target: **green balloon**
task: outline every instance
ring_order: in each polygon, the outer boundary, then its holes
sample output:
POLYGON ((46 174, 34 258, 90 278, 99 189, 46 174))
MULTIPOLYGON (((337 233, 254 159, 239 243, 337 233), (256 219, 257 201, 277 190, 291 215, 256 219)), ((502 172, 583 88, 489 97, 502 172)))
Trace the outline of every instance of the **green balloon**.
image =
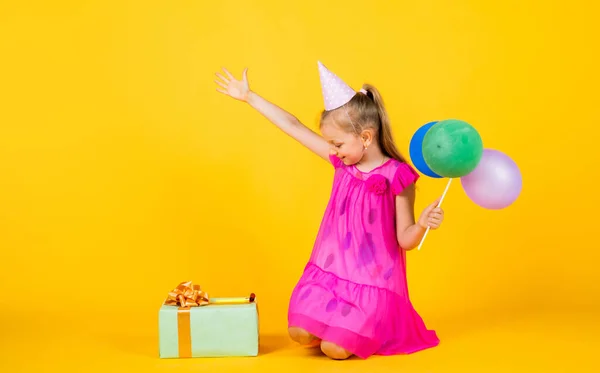
POLYGON ((483 152, 483 145, 481 137, 475 128, 469 124, 460 120, 451 119, 438 122, 429 129, 424 137, 422 148, 423 158, 432 171, 444 177, 455 178, 463 177, 473 171, 476 167, 481 159, 483 152))

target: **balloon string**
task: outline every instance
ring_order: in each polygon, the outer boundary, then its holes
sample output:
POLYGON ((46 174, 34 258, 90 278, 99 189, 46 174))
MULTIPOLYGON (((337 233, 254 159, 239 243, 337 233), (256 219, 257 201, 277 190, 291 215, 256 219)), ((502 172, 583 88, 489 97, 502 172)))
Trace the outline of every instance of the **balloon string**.
MULTIPOLYGON (((452 181, 452 178, 449 178, 448 182, 440 200, 437 206, 438 207, 440 207, 445 196, 446 195, 452 181)), ((420 250, 427 235, 430 229, 430 227, 428 226, 424 235, 418 247, 418 250, 420 250)))

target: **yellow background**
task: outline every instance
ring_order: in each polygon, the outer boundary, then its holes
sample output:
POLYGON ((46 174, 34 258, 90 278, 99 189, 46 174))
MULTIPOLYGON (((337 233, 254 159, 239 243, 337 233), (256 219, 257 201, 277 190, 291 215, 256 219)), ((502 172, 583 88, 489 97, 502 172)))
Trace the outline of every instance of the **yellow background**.
MULTIPOLYGON (((598 166, 598 105, 597 6, 588 1, 551 2, 545 1, 313 1, 84 1, 26 2, 13 0, 0 2, 0 328, 0 367, 7 371, 74 369, 105 371, 186 371, 283 367, 291 371, 365 371, 384 370, 420 372, 513 370, 566 371, 573 360, 580 362, 579 372, 598 368, 591 355, 597 348, 599 292, 597 226, 599 199, 594 177, 598 166), (522 196, 509 208, 498 212, 482 209, 468 199, 456 181, 444 201, 446 220, 442 229, 429 235, 422 250, 409 253, 409 286, 415 307, 443 341, 438 348, 413 355, 340 363, 318 358, 316 353, 294 347, 285 336, 288 297, 308 258, 329 193, 332 169, 246 106, 216 92, 213 74, 224 65, 238 76, 248 66, 251 87, 315 128, 322 103, 316 60, 320 60, 357 90, 364 81, 377 85, 386 100, 399 148, 407 155, 409 139, 419 126, 435 119, 460 118, 476 126, 486 147, 501 150, 517 161, 523 176, 522 196), (157 359, 157 311, 168 290, 185 280, 194 280, 213 296, 259 295, 265 354, 257 359, 163 360, 157 359)), ((416 209, 418 213, 445 189, 445 180, 421 178, 416 209)))

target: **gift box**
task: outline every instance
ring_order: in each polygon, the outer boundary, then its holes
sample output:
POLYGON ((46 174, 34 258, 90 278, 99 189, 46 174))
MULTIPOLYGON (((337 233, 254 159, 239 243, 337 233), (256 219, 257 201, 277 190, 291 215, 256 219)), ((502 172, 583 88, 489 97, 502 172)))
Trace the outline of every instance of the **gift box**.
POLYGON ((201 291, 199 285, 194 285, 190 282, 184 282, 170 292, 167 298, 159 310, 159 358, 229 357, 246 356, 257 356, 259 348, 259 330, 258 309, 254 293, 246 298, 209 298, 207 293, 201 291))

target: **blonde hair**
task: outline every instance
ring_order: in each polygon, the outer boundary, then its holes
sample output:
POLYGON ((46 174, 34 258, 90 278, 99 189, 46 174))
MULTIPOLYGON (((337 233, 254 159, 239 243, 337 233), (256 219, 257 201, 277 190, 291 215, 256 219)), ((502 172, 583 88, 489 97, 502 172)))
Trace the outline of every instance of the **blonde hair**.
POLYGON ((407 162, 398 150, 393 139, 389 117, 385 108, 382 97, 377 89, 373 86, 365 83, 362 88, 366 93, 358 93, 347 103, 343 106, 337 109, 329 111, 323 111, 321 115, 320 126, 322 127, 325 120, 331 116, 335 123, 344 130, 359 135, 364 130, 372 127, 375 131, 378 142, 384 155, 402 162, 407 162))

